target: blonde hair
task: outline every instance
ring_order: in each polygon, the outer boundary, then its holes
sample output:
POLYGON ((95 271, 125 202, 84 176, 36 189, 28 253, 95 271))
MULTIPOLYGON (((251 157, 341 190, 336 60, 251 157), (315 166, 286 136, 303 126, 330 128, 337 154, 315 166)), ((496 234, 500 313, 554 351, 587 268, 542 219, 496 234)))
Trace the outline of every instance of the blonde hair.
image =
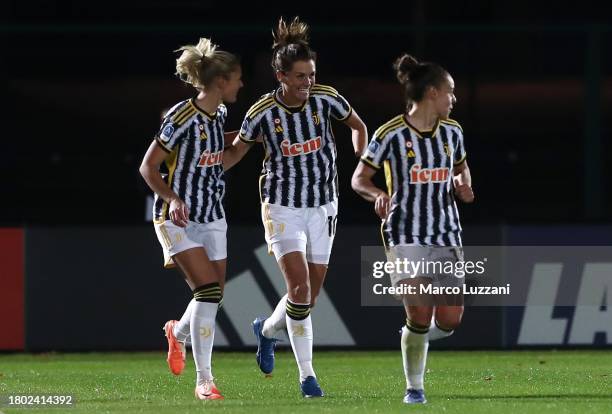
POLYGON ((198 89, 205 89, 217 76, 229 77, 230 73, 234 72, 240 64, 239 58, 231 53, 217 49, 219 47, 212 43, 211 39, 205 38, 200 38, 197 45, 185 45, 174 51, 182 53, 176 61, 176 75, 182 80, 198 89))

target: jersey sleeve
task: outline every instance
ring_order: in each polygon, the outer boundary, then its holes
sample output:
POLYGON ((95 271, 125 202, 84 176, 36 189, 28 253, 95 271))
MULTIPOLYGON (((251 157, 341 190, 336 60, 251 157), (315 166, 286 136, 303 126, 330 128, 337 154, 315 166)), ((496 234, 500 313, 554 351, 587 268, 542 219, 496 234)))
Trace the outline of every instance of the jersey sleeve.
POLYGON ((364 154, 362 155, 361 160, 363 162, 367 165, 375 169, 380 169, 383 162, 388 159, 389 153, 389 149, 390 141, 388 138, 389 134, 383 136, 379 136, 378 133, 380 131, 376 131, 373 136, 364 154))
POLYGON ((256 104, 247 113, 244 119, 239 132, 238 136, 240 140, 246 143, 254 143, 261 132, 261 122, 263 118, 261 113, 256 113, 253 108, 258 104, 256 104))
POLYGON ((348 119, 352 112, 352 108, 346 99, 340 94, 336 94, 335 96, 329 96, 330 103, 331 107, 331 115, 334 119, 342 121, 348 119))
POLYGON ((159 132, 156 134, 155 139, 160 146, 167 152, 172 152, 184 139, 187 134, 185 125, 180 125, 173 121, 171 117, 167 116, 164 119, 159 132))
POLYGON ((454 165, 458 165, 462 163, 466 160, 466 156, 467 156, 464 143, 464 139, 462 130, 458 128, 457 131, 457 140, 455 144, 454 153, 454 165))
POLYGON ((220 123, 224 126, 227 119, 228 112, 227 107, 223 104, 221 104, 218 109, 220 123))

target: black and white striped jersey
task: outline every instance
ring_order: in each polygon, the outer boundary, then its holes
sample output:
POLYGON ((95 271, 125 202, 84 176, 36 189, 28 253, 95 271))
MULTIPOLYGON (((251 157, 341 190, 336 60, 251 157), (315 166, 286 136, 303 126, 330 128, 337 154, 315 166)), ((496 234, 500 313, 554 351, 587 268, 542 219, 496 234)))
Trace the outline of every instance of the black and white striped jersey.
MULTIPOLYGON (((193 99, 180 102, 170 109, 165 116, 160 130, 155 137, 156 142, 170 154, 160 168, 165 181, 186 204, 189 210, 189 220, 198 223, 208 223, 225 217, 222 202, 225 192, 224 170, 222 165, 224 144, 224 126, 227 115, 227 108, 221 104, 213 115, 197 107, 193 99)), ((169 205, 156 194, 153 207, 154 221, 158 223, 170 219, 168 213, 169 205)))
POLYGON ((345 120, 351 115, 352 109, 348 102, 332 87, 317 84, 312 87, 309 98, 299 107, 287 107, 277 97, 278 91, 271 92, 261 97, 248 111, 242 125, 239 136, 242 141, 252 144, 261 134, 264 143, 265 155, 260 183, 260 193, 262 202, 297 208, 322 206, 334 200, 337 196, 336 147, 330 119, 345 120))
POLYGON ((451 246, 461 246, 461 228, 459 215, 453 192, 453 167, 464 162, 466 158, 462 128, 455 120, 439 120, 431 131, 419 131, 410 124, 404 115, 398 115, 383 125, 375 132, 361 161, 376 169, 384 167, 386 182, 391 201, 390 212, 382 227, 383 239, 387 247, 396 245, 451 246))

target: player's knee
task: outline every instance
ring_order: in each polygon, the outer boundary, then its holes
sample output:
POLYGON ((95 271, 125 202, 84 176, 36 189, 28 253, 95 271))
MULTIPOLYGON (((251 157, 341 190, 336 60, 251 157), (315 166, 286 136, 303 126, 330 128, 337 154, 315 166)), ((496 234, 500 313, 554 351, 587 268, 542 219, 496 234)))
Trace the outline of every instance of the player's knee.
POLYGON ((425 307, 421 308, 418 307, 414 307, 409 310, 408 319, 414 324, 420 326, 429 327, 431 319, 431 310, 425 307))
POLYGON ((296 283, 292 284, 289 288, 289 296, 293 302, 300 303, 310 303, 311 299, 311 293, 310 284, 307 282, 296 283))
POLYGON ((428 321, 426 317, 418 316, 420 315, 414 315, 416 316, 412 316, 408 319, 415 325, 422 326, 429 326, 430 320, 428 321))
POLYGON ((446 331, 452 331, 459 327, 461 323, 462 317, 462 313, 457 313, 453 314, 436 315, 435 323, 442 329, 446 331))

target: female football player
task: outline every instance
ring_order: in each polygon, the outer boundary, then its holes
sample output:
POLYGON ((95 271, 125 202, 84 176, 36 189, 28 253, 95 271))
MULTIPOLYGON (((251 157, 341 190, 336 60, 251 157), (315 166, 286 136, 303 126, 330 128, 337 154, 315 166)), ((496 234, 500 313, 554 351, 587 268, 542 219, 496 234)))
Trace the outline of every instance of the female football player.
POLYGON ((169 343, 168 363, 172 372, 179 375, 184 367, 185 352, 184 341, 190 336, 197 374, 195 396, 203 400, 224 399, 213 382, 211 359, 217 309, 222 297, 226 266, 226 223, 222 202, 225 191, 223 159, 224 139, 224 128, 227 112, 224 102, 235 102, 239 90, 242 86, 240 61, 233 54, 220 50, 209 39, 201 38, 197 44, 180 47, 181 54, 176 63, 177 76, 196 89, 197 96, 178 103, 167 112, 159 131, 143 159, 140 172, 155 194, 154 211, 154 227, 164 253, 166 267, 178 265, 194 295, 180 321, 168 321, 164 328, 169 343))
POLYGON ((299 369, 301 391, 304 397, 323 397, 312 364, 313 329, 310 312, 324 281, 335 234, 338 209, 338 190, 336 166, 336 145, 332 130, 332 119, 342 122, 352 129, 352 142, 355 154, 359 157, 365 147, 367 139, 367 128, 344 97, 334 88, 316 83, 316 54, 310 47, 308 41, 308 26, 296 17, 289 25, 281 18, 274 34, 272 65, 279 87, 259 99, 247 113, 232 152, 227 151, 229 165, 241 158, 258 138, 262 137, 265 150, 264 164, 260 182, 261 207, 266 240, 279 265, 287 286, 287 294, 280 301, 271 316, 264 320, 257 318, 252 325, 258 342, 256 360, 261 370, 268 375, 274 366, 274 333, 286 327, 299 369))
MULTIPOLYGON (((435 63, 419 62, 412 56, 405 54, 394 63, 397 78, 404 89, 407 99, 406 112, 391 119, 377 130, 353 175, 352 188, 368 201, 373 202, 376 214, 383 220, 382 229, 383 239, 389 261, 400 259, 456 262, 462 260, 461 226, 455 198, 470 204, 474 199, 469 168, 467 164, 462 129, 456 121, 448 119, 456 99, 454 93, 454 80, 447 71, 435 63), (374 185, 372 178, 382 166, 385 172, 387 192, 374 185)), ((404 403, 426 403, 423 381, 429 338, 449 336, 460 323, 463 311, 462 298, 445 296, 433 302, 406 295, 403 299, 407 319, 402 331, 401 345, 407 388, 404 403)), ((415 285, 434 282, 444 286, 460 284, 464 281, 451 275, 411 275, 416 277, 407 280, 405 275, 391 273, 392 285, 415 285)))

